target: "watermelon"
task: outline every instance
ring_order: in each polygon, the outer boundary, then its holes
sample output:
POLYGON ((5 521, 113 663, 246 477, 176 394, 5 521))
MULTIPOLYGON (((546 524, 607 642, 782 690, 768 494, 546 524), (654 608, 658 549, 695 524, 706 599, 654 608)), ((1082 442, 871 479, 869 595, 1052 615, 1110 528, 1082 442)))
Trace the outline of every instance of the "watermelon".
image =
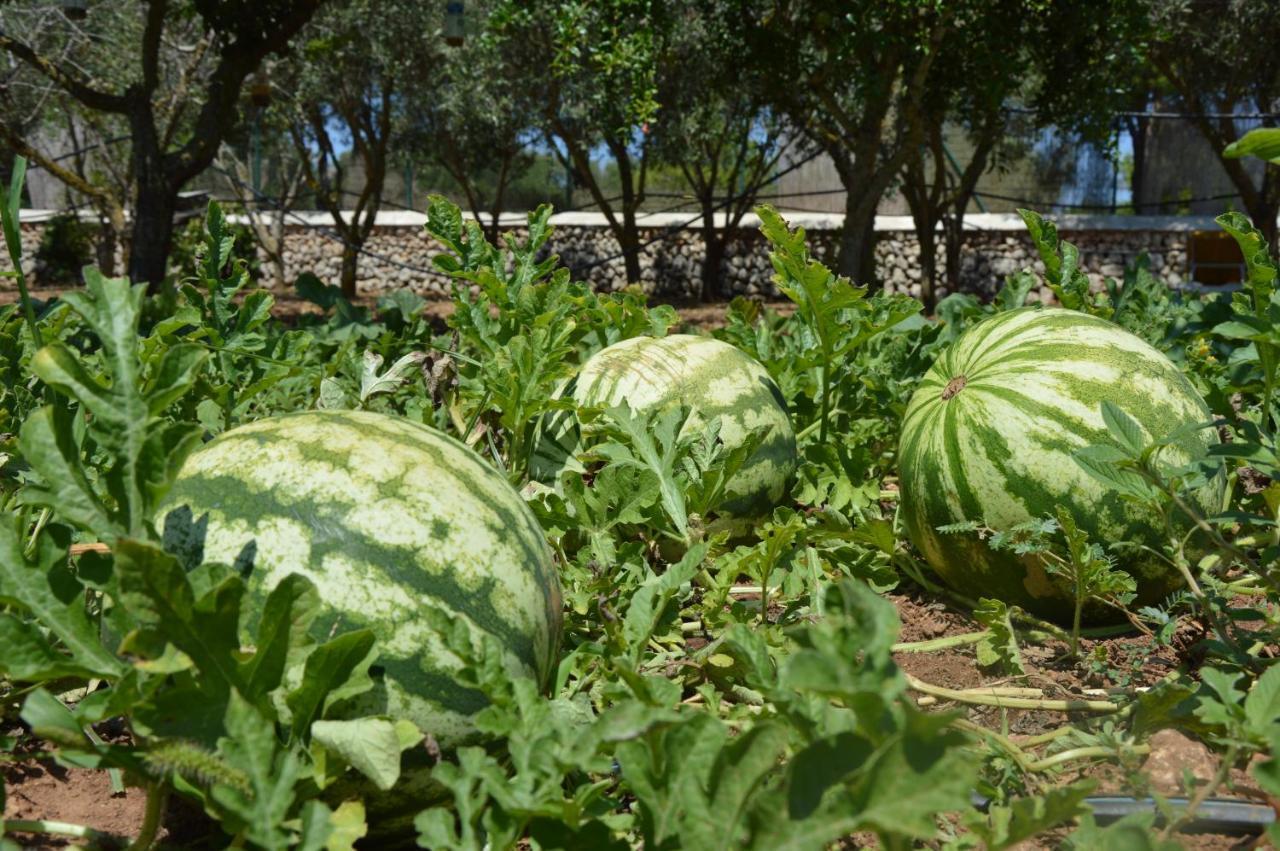
MULTIPOLYGON (((1039 557, 997 552, 975 534, 943 534, 937 527, 971 521, 999 531, 1041 516, 1053 516, 1057 505, 1065 507, 1093 542, 1104 546, 1137 581, 1139 602, 1155 602, 1180 585, 1179 572, 1154 555, 1111 549, 1119 541, 1161 550, 1167 540, 1161 517, 1088 474, 1073 458, 1074 451, 1089 445, 1118 445, 1101 418, 1101 402, 1111 401, 1138 423, 1148 441, 1190 424, 1207 423, 1212 417, 1204 401, 1178 368, 1154 347, 1108 321, 1071 310, 1025 308, 996 315, 971 327, 941 355, 920 383, 905 412, 899 448, 901 514, 911 540, 945 582, 973 597, 994 597, 1052 619, 1070 618, 1072 595, 1061 579, 1047 574, 1039 557)), ((1202 456, 1217 438, 1212 428, 1189 430, 1160 456, 1174 466, 1202 456)), ((1219 478, 1194 495, 1202 510, 1214 514, 1222 504, 1224 482, 1219 478)), ((1089 607, 1095 621, 1103 611, 1096 605, 1089 607)))
POLYGON ((532 678, 545 685, 555 665, 561 630, 561 592, 547 545, 533 514, 503 477, 463 444, 430 428, 402 418, 366 412, 310 411, 256 421, 224 433, 187 458, 155 521, 169 550, 248 568, 249 628, 271 588, 292 572, 314 581, 323 609, 312 628, 318 639, 355 628, 369 628, 377 636, 382 685, 352 715, 383 713, 410 720, 446 748, 461 742, 472 732, 471 717, 487 703, 482 693, 458 685, 450 675, 451 660, 420 613, 431 607, 460 615, 472 630, 496 636, 504 650, 504 664, 511 676, 532 678))
POLYGON ((679 334, 659 338, 635 337, 610 345, 587 360, 572 383, 572 397, 579 407, 613 407, 625 403, 643 415, 678 405, 691 408, 684 432, 699 430, 717 416, 721 421, 720 439, 730 451, 750 441, 759 441, 754 451, 726 484, 724 500, 716 507, 716 513, 730 522, 766 516, 782 499, 797 464, 796 438, 781 392, 762 365, 734 346, 708 337, 679 334))

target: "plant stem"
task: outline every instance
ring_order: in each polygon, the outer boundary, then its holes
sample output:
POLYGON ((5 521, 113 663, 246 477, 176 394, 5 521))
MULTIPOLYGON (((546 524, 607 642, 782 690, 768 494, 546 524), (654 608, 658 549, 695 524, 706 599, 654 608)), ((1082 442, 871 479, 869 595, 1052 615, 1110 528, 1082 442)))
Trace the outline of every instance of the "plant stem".
POLYGON ((147 787, 146 806, 143 823, 136 838, 125 851, 145 851, 153 845, 160 828, 165 805, 168 798, 169 788, 166 782, 150 782, 147 787))
MULTIPOLYGON (((109 768, 108 771, 113 794, 122 794, 125 790, 125 786, 121 769, 117 768, 109 768)), ((96 745, 105 747, 105 743, 90 724, 86 724, 83 728, 83 732, 88 739, 96 745)))
POLYGON ((16 156, 13 163, 11 183, 8 192, 8 196, 0 206, 0 225, 3 229, 5 241, 13 267, 26 320, 35 345, 37 349, 43 347, 43 342, 34 311, 21 261, 21 243, 19 213, 27 162, 26 157, 16 156))
POLYGON ((1082 611, 1085 598, 1085 592, 1082 573, 1076 565, 1076 591, 1074 607, 1072 628, 1070 636, 1070 656, 1078 657, 1082 611))
POLYGON ((1120 706, 1109 701, 1102 701, 1071 699, 1038 699, 1011 697, 962 691, 932 685, 919 680, 909 674, 904 673, 909 687, 915 691, 956 702, 1016 709, 1026 709, 1067 712, 1077 712, 1084 711, 1106 713, 1119 711, 1120 706))
MULTIPOLYGON (((985 695, 1003 697, 1025 698, 1038 699, 1043 697, 1043 693, 1040 689, 1029 687, 999 686, 981 686, 960 690, 959 694, 967 695, 985 695)), ((929 706, 940 702, 938 698, 931 696, 925 696, 917 700, 917 707, 929 706)))
POLYGON ((40 533, 44 528, 51 514, 50 508, 45 508, 41 512, 36 522, 27 544, 24 550, 24 554, 29 558, 35 553, 37 541, 40 533))
POLYGON ((973 632, 927 640, 911 642, 900 642, 891 646, 891 652, 928 652, 956 647, 979 642, 990 634, 989 630, 973 632))
POLYGON ((1063 736, 1078 731, 1074 725, 1067 725, 1051 731, 1017 740, 1016 743, 1022 747, 1033 747, 1038 745, 1047 743, 1063 736))
POLYGON ((952 721, 953 726, 987 737, 1005 750, 1014 760, 1022 770, 1026 771, 1028 766, 1032 761, 1028 755, 1019 745, 1000 733, 962 718, 957 718, 952 721))
MULTIPOLYGON (((1028 763, 1027 768, 1032 771, 1042 771, 1061 764, 1079 759, 1103 757, 1117 757, 1117 752, 1115 748, 1100 746, 1092 746, 1071 749, 1054 754, 1043 759, 1028 763)), ((1136 745, 1129 750, 1136 754, 1145 754, 1150 752, 1150 745, 1136 745)))
POLYGON ((1180 511, 1190 519, 1197 528, 1208 536, 1215 546, 1244 563, 1253 572, 1265 576, 1255 561, 1242 550, 1224 539, 1218 530, 1209 524, 1203 517, 1200 512, 1187 503, 1175 489, 1160 479, 1152 476, 1180 511))
POLYGON ((827 435, 829 408, 830 354, 824 352, 824 358, 821 370, 821 406, 819 436, 819 443, 825 446, 827 442, 827 435))
POLYGON ((6 833, 35 833, 59 835, 89 840, 109 846, 119 845, 119 837, 85 826, 72 823, 46 820, 4 819, 3 826, 6 833))

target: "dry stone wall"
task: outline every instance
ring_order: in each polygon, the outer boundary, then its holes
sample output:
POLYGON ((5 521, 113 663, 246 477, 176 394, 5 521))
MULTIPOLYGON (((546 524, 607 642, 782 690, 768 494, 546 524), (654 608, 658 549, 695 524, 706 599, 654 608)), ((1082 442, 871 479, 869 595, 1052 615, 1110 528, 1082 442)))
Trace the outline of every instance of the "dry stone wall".
MULTIPOLYGON (((1082 266, 1099 285, 1105 276, 1117 276, 1144 251, 1154 275, 1172 285, 1182 284, 1188 277, 1188 240, 1195 231, 1215 229, 1210 219, 1162 217, 1064 217, 1058 221, 1061 234, 1081 248, 1082 266)), ((449 295, 450 281, 432 268, 431 257, 443 249, 426 235, 420 214, 384 213, 367 244, 359 268, 358 290, 366 296, 406 287, 430 298, 449 295)), ((1026 267, 1044 270, 1019 220, 1008 214, 971 215, 962 256, 961 290, 984 296, 996 292, 1006 276, 1026 267)), ((642 228, 641 285, 646 291, 667 298, 695 298, 699 292, 703 252, 702 231, 677 226, 688 222, 688 215, 670 214, 652 217, 652 226, 642 228)), ((618 244, 599 216, 577 213, 557 217, 547 251, 557 253, 577 278, 589 281, 602 291, 616 290, 628 284, 618 244)), ((301 214, 308 224, 291 224, 285 229, 285 280, 291 282, 302 272, 312 272, 328 283, 338 283, 342 246, 323 214, 301 214)), ((726 293, 776 297, 766 244, 751 219, 729 235, 722 266, 726 293)), ((881 281, 892 291, 918 295, 920 291, 919 244, 908 217, 880 217, 877 222, 876 268, 881 281)), ((814 255, 832 263, 838 246, 839 215, 795 215, 794 222, 805 226, 814 255)), ((23 224, 24 264, 30 270, 43 225, 36 221, 23 224)), ((504 220, 504 234, 521 240, 526 234, 518 215, 504 220)), ((939 271, 945 267, 940 234, 937 247, 939 271)))
MULTIPOLYGON (((1172 285, 1182 284, 1187 278, 1187 243, 1197 221, 1175 220, 1137 228, 1064 227, 1061 234, 1080 248, 1083 268, 1099 285, 1105 276, 1117 277, 1145 251, 1154 275, 1172 285)), ((369 294, 406 286, 424 295, 446 295, 448 279, 431 270, 430 257, 442 249, 419 227, 405 225, 376 228, 360 266, 359 289, 369 294)), ((702 232, 689 229, 652 228, 641 230, 641 241, 646 244, 641 256, 642 285, 646 291, 666 297, 693 297, 699 292, 703 253, 702 232)), ((968 231, 962 255, 960 290, 985 295, 993 294, 1008 275, 1027 267, 1044 271, 1026 232, 1004 228, 968 231)), ((607 228, 592 225, 566 224, 557 226, 548 246, 579 279, 589 280, 604 292, 619 289, 627 283, 618 243, 607 228)), ((776 297, 765 241, 753 227, 736 230, 727 242, 722 268, 727 293, 776 297)), ((892 291, 920 295, 919 243, 912 229, 878 229, 876 251, 878 275, 892 291)), ((330 283, 338 279, 342 246, 325 227, 295 227, 287 229, 285 256, 290 278, 308 269, 330 283)), ((831 263, 839 243, 837 230, 808 227, 812 252, 831 263)), ((511 237, 524 238, 523 228, 503 229, 511 237)), ((939 239, 937 264, 944 269, 942 246, 939 239)))

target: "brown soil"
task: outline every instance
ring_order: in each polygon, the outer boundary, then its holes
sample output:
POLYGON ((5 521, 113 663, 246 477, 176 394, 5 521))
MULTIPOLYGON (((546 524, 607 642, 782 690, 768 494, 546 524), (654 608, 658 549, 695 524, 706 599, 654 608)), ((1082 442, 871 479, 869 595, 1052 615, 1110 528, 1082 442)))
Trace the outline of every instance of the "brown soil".
MULTIPOLYGON (((114 793, 108 770, 65 767, 46 757, 45 743, 26 737, 15 755, 30 754, 29 759, 0 765, 0 774, 4 787, 3 819, 59 822, 87 827, 116 839, 122 848, 138 834, 144 819, 147 795, 141 787, 126 785, 123 792, 114 793)), ((206 847, 219 833, 196 805, 173 795, 169 800, 158 838, 160 848, 190 848, 206 847)), ((24 848, 62 848, 83 846, 85 840, 49 833, 13 833, 24 848)), ((113 742, 127 741, 127 734, 109 724, 99 725, 104 739, 113 742)), ((98 847, 113 847, 111 839, 98 841, 98 847)), ((22 729, 11 729, 6 733, 21 738, 22 729)))
MULTIPOLYGON (((129 787, 121 795, 112 795, 108 772, 97 770, 65 769, 47 762, 36 764, 25 764, 3 772, 6 791, 4 818, 69 822, 86 826, 124 838, 131 838, 141 825, 145 804, 145 794, 139 788, 129 787)), ((73 843, 69 840, 27 834, 21 836, 22 846, 31 848, 62 847, 73 843)))
MULTIPOLYGON (((1042 689, 1048 698, 1083 697, 1102 699, 1104 695, 1087 693, 1090 689, 1150 687, 1180 665, 1195 661, 1193 645, 1204 636, 1188 625, 1179 635, 1180 653, 1159 645, 1138 632, 1099 640, 1082 639, 1079 659, 1068 659, 1067 645, 1056 641, 1020 646, 1028 676, 1015 679, 979 667, 972 644, 928 653, 895 653, 894 659, 905 672, 926 683, 954 689, 1001 685, 1029 686, 1042 689)), ((1174 730, 1158 731, 1148 742, 1153 751, 1130 770, 1111 761, 1086 761, 1070 764, 1058 779, 1064 783, 1087 777, 1098 781, 1097 794, 1145 796, 1153 791, 1167 795, 1187 795, 1181 785, 1183 768, 1190 772, 1198 785, 1210 779, 1219 771, 1219 757, 1200 742, 1174 730)), ((982 627, 948 604, 917 591, 889 595, 902 621, 901 642, 917 642, 976 631, 982 627)), ((1043 733, 1084 717, 1049 711, 997 709, 944 702, 930 703, 929 710, 940 708, 962 711, 969 720, 993 730, 1002 730, 1014 739, 1043 733)), ((1187 849, 1231 849, 1255 847, 1253 838, 1212 834, 1183 834, 1179 834, 1178 842, 1187 849)), ((1215 797, 1247 799, 1266 804, 1267 798, 1244 770, 1233 768, 1215 797)), ((1063 828, 1017 846, 1022 851, 1058 848, 1069 830, 1063 828)), ((1234 602, 1241 607, 1249 602, 1242 599, 1234 602)))

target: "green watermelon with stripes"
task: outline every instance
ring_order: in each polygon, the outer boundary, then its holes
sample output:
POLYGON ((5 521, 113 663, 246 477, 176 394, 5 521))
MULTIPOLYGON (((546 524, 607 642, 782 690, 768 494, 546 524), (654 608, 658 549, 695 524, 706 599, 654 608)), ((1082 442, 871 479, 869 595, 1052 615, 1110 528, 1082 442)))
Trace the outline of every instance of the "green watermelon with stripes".
MULTIPOLYGON (((1139 424, 1148 440, 1164 437, 1185 426, 1209 422, 1211 415, 1203 399, 1170 360, 1138 337, 1105 320, 1072 310, 1026 308, 1000 314, 972 326, 941 355, 920 383, 905 412, 899 448, 901 514, 911 540, 943 580, 971 597, 994 597, 1056 620, 1070 617, 1072 596, 1064 581, 1047 573, 1038 557, 993 550, 975 534, 944 534, 937 527, 971 521, 998 530, 1053 514, 1059 504, 1136 579, 1140 602, 1156 602, 1182 583, 1178 572, 1158 557, 1114 550, 1111 545, 1123 541, 1160 551, 1167 540, 1161 517, 1090 476, 1073 458, 1074 451, 1090 445, 1117 445, 1102 420, 1101 403, 1110 400, 1139 424)), ((1160 458, 1174 466, 1202 456, 1217 438, 1211 428, 1189 429, 1160 458)), ((1202 509, 1214 514, 1222 503, 1224 484, 1219 478, 1195 494, 1202 509)), ((1111 616, 1095 605, 1089 609, 1094 618, 1111 616)))
POLYGON ((456 659, 443 649, 422 613, 431 607, 461 616, 470 629, 495 636, 505 650, 503 663, 512 677, 532 678, 545 685, 556 663, 561 629, 561 591, 544 537, 532 513, 504 478, 463 444, 430 428, 402 418, 366 412, 311 411, 256 421, 224 433, 187 458, 156 520, 170 550, 247 568, 251 618, 256 618, 268 592, 288 574, 300 573, 315 583, 323 608, 312 628, 318 639, 355 628, 368 628, 376 635, 381 683, 351 714, 386 714, 411 720, 446 748, 465 740, 472 731, 471 717, 486 704, 483 694, 459 685, 450 674, 456 659))
POLYGON ((715 509, 730 527, 767 514, 782 500, 797 463, 796 437, 780 390, 761 364, 737 348, 707 336, 680 334, 657 338, 635 337, 610 345, 588 359, 572 383, 572 397, 579 407, 610 407, 625 404, 644 415, 677 405, 690 407, 690 416, 684 427, 686 432, 700 429, 715 417, 721 420, 720 438, 729 451, 755 440, 756 448, 726 484, 724 500, 715 509))

